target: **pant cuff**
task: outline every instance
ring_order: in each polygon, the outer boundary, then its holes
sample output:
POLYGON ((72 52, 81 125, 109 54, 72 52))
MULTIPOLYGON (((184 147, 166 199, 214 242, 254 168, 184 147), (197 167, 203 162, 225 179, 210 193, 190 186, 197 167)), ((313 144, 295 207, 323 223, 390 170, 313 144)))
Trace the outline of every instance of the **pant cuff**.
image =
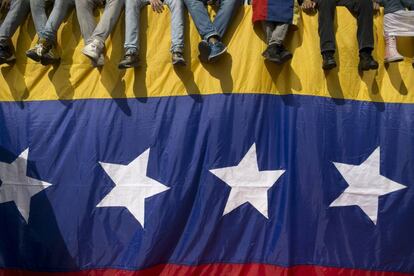
POLYGON ((138 48, 135 46, 125 46, 124 48, 125 54, 129 54, 136 53, 138 52, 138 48))
POLYGON ((221 38, 219 34, 216 32, 212 32, 214 33, 210 33, 204 36, 204 40, 206 41, 210 40, 208 39, 214 36, 216 36, 220 38, 221 38))
POLYGON ((173 46, 172 46, 170 50, 172 54, 173 53, 175 52, 182 53, 184 52, 184 46, 182 45, 175 45, 173 46))

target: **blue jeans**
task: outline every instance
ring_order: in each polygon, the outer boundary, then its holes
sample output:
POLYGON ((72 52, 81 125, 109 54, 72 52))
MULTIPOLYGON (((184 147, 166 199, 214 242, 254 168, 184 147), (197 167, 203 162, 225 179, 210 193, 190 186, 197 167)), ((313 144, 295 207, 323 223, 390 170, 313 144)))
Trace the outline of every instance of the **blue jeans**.
POLYGON ((75 5, 74 0, 54 0, 54 5, 52 0, 30 0, 30 5, 33 19, 36 30, 38 34, 39 38, 43 38, 51 41, 56 42, 57 36, 57 32, 60 26, 71 9, 73 9, 75 5), (48 18, 45 10, 49 4, 53 4, 53 8, 48 18))
POLYGON ((17 29, 20 25, 25 19, 30 10, 29 0, 12 0, 10 4, 9 10, 3 22, 1 22, 0 31, 0 40, 8 40, 13 36, 17 29))
POLYGON ((206 7, 201 0, 184 0, 188 10, 197 28, 199 33, 204 40, 208 40, 210 37, 215 36, 222 38, 227 30, 230 22, 236 9, 241 6, 242 2, 241 0, 222 0, 218 11, 216 16, 213 22, 211 21, 206 7))
POLYGON ((76 10, 81 32, 86 44, 88 44, 95 40, 95 39, 101 42, 102 46, 111 33, 117 22, 121 12, 124 4, 124 0, 107 0, 105 6, 103 14, 98 24, 96 23, 94 15, 94 10, 104 2, 101 0, 75 0, 76 6, 76 10))
MULTIPOLYGON (((140 20, 140 12, 141 8, 150 2, 147 0, 125 0, 125 17, 126 15, 125 24, 125 42, 124 47, 126 53, 131 52, 138 51, 139 47, 139 32, 140 28, 139 24, 140 20)), ((169 8, 171 12, 171 33, 172 39, 171 48, 171 52, 184 52, 184 5, 182 0, 164 0, 164 2, 169 8)))

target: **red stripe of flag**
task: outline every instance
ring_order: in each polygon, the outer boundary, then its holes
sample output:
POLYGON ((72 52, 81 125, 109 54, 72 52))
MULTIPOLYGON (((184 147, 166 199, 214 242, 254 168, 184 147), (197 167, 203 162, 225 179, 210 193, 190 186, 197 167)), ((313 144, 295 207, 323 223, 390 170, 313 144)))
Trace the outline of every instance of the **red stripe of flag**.
POLYGON ((164 276, 182 276, 195 275, 200 276, 205 275, 224 276, 263 276, 268 275, 273 276, 277 275, 284 276, 370 276, 403 276, 414 275, 411 273, 385 272, 353 269, 351 269, 305 265, 296 266, 288 268, 278 266, 259 264, 211 264, 195 266, 188 266, 167 264, 155 266, 144 270, 135 271, 112 269, 100 269, 86 270, 75 272, 32 272, 21 270, 0 270, 0 276, 91 276, 153 276, 157 275, 164 276))

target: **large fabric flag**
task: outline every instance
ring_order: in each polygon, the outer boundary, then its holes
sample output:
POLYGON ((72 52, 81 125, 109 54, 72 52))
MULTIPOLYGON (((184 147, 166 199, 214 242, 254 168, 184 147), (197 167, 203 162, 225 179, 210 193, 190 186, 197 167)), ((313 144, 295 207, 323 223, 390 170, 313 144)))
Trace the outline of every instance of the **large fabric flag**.
MULTIPOLYGON (((408 62, 359 75, 357 71, 357 45, 349 44, 349 35, 338 36, 340 70, 326 75, 321 70, 317 44, 317 18, 304 16, 305 31, 297 31, 288 45, 296 53, 291 63, 281 68, 263 61, 260 54, 266 46, 251 26, 252 9, 246 8, 236 18, 227 41, 230 54, 215 65, 201 64, 197 59, 198 34, 191 23, 186 56, 190 64, 185 68, 172 68, 168 51, 169 37, 156 35, 168 31, 169 15, 144 15, 148 28, 145 40, 142 47, 143 67, 123 73, 115 67, 122 50, 115 42, 122 40, 121 23, 109 43, 105 66, 102 70, 92 69, 85 58, 78 54, 82 46, 77 25, 70 19, 60 32, 60 44, 65 46, 60 67, 50 68, 26 61, 23 50, 31 46, 30 23, 25 24, 19 37, 18 64, 0 67, 0 275, 249 275, 329 275, 400 276, 414 274, 414 121, 413 70, 408 62)), ((338 33, 356 28, 351 14, 342 9, 338 11, 338 33)), ((378 56, 382 56, 383 41, 378 39, 378 56)))

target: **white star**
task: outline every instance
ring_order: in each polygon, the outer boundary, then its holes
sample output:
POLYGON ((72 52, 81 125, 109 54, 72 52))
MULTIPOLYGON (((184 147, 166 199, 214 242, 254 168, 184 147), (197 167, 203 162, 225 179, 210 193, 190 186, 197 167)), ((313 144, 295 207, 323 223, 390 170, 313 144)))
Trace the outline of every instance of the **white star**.
POLYGON ((10 164, 0 162, 0 179, 2 183, 0 187, 0 204, 13 201, 24 219, 26 223, 28 223, 30 211, 30 206, 31 198, 38 193, 51 186, 51 184, 27 176, 27 165, 29 149, 26 149, 15 161, 10 164))
POLYGON ((359 206, 372 221, 375 225, 377 222, 379 197, 405 188, 406 186, 397 183, 385 177, 380 174, 380 148, 377 148, 365 162, 358 166, 339 163, 334 163, 336 167, 340 172, 348 184, 349 186, 336 200, 331 203, 330 207, 355 206, 359 206))
POLYGON ((247 153, 237 166, 209 170, 211 172, 232 188, 224 210, 223 216, 227 214, 245 203, 250 203, 255 208, 264 216, 268 219, 268 191, 285 171, 286 170, 264 171, 259 171, 255 144, 254 143, 247 153))
POLYGON ((148 149, 134 160, 127 165, 113 164, 99 162, 100 164, 105 171, 112 180, 116 186, 108 193, 96 207, 123 207, 127 208, 140 224, 144 227, 145 209, 145 199, 168 190, 168 187, 146 176, 150 150, 148 149))

